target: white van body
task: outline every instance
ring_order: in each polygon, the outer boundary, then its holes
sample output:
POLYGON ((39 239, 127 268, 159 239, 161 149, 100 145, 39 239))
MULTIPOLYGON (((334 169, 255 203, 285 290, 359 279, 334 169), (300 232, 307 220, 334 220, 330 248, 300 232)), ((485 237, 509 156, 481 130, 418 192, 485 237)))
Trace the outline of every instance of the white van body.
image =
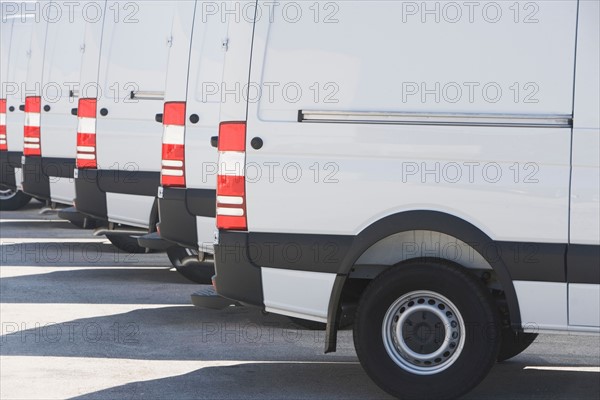
POLYGON ((76 172, 76 206, 79 211, 114 223, 146 229, 150 228, 159 183, 162 127, 154 121, 155 115, 161 113, 163 108, 166 72, 173 42, 172 25, 180 22, 175 18, 177 7, 182 7, 184 2, 155 1, 136 3, 116 3, 110 7, 104 1, 97 4, 102 8, 103 24, 87 23, 85 38, 86 48, 83 57, 79 86, 79 99, 92 98, 97 99, 95 126, 96 134, 95 158, 97 167, 89 169, 78 168, 76 172), (118 18, 115 13, 114 7, 119 8, 118 18))
POLYGON ((71 2, 53 1, 46 18, 46 28, 44 32, 36 30, 35 35, 41 35, 39 41, 43 47, 41 65, 29 69, 27 77, 27 86, 30 90, 28 96, 41 96, 40 125, 40 138, 41 156, 24 157, 25 162, 24 187, 25 191, 34 196, 56 203, 72 205, 75 195, 75 189, 73 175, 75 166, 76 148, 77 119, 72 114, 72 110, 78 106, 76 97, 82 58, 85 49, 84 38, 85 21, 84 12, 90 2, 79 3, 77 8, 69 13, 71 2))
MULTIPOLYGON (((160 230, 162 238, 193 248, 198 248, 205 253, 213 253, 215 222, 215 199, 218 152, 211 144, 211 138, 218 135, 220 99, 210 97, 207 93, 220 90, 226 49, 228 19, 208 18, 206 11, 208 7, 212 7, 215 3, 197 1, 194 10, 188 10, 190 3, 185 1, 185 8, 180 6, 181 14, 191 20, 177 25, 178 31, 174 29, 173 37, 189 37, 191 41, 174 40, 172 50, 184 55, 180 57, 172 55, 169 60, 165 98, 166 104, 173 102, 186 102, 186 112, 183 141, 184 149, 184 170, 185 186, 172 186, 163 178, 159 195, 160 230), (185 27, 190 31, 182 31, 185 27)), ((162 143, 172 142, 166 127, 162 143)), ((169 171, 169 161, 163 158, 163 171, 169 171)))
MULTIPOLYGON (((219 177, 230 186, 217 186, 217 221, 219 236, 215 248, 217 292, 227 297, 263 307, 267 311, 329 324, 326 351, 335 350, 335 335, 344 299, 353 298, 366 311, 384 277, 401 276, 403 266, 435 259, 485 280, 489 292, 499 291, 506 302, 512 329, 525 332, 600 333, 600 275, 599 70, 599 2, 563 1, 488 3, 470 9, 444 0, 435 4, 398 2, 343 2, 316 9, 285 2, 273 7, 273 18, 258 18, 253 26, 230 29, 230 47, 226 60, 224 81, 263 88, 263 95, 255 101, 225 101, 221 113, 222 122, 245 121, 243 150, 237 145, 220 148, 219 177), (235 177, 243 177, 246 184, 233 195, 227 193, 235 177), (272 96, 264 95, 267 87, 275 88, 272 96), (372 281, 371 290, 359 285, 372 281)), ((361 352, 360 339, 365 323, 355 328, 358 354, 373 379, 392 394, 400 393, 371 374, 377 363, 361 352)), ((222 127, 218 141, 233 140, 235 134, 222 127)), ((257 8, 268 9, 268 3, 259 1, 257 8)))
POLYGON ((23 149, 23 139, 24 111, 20 108, 24 107, 25 95, 24 91, 27 72, 32 61, 32 34, 36 26, 34 13, 22 15, 19 8, 14 9, 15 3, 11 4, 10 10, 5 8, 9 5, 5 2, 2 6, 5 21, 2 21, 2 33, 1 90, 0 99, 6 99, 6 110, 3 121, 6 127, 6 151, 0 151, 3 161, 2 184, 6 184, 17 189, 21 189, 21 160, 23 149))

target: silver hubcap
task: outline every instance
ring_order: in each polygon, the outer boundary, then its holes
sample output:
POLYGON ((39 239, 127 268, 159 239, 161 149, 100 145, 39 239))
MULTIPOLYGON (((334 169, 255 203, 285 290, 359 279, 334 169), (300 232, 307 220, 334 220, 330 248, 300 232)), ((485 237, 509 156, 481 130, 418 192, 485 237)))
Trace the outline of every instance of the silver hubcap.
POLYGON ((388 354, 396 364, 406 371, 418 375, 432 375, 443 371, 452 365, 460 355, 464 346, 465 338, 465 328, 463 319, 455 305, 445 297, 437 293, 429 291, 415 291, 404 295, 394 302, 389 308, 383 320, 382 329, 383 342, 388 354))
POLYGON ((7 187, 2 185, 1 187, 0 185, 0 200, 7 200, 15 196, 16 195, 16 191, 11 189, 7 187))

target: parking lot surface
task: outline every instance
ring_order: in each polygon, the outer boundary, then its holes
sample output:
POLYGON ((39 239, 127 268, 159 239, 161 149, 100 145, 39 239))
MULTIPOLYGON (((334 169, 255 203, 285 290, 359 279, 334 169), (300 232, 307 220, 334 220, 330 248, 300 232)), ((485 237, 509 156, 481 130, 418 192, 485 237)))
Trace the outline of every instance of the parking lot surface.
MULTIPOLYGON (((264 314, 256 308, 233 307, 220 311, 198 309, 190 304, 190 294, 199 288, 171 269, 165 254, 128 254, 117 251, 104 237, 93 237, 90 231, 78 229, 53 214, 39 215, 40 203, 32 202, 25 210, 0 213, 1 258, 0 281, 0 399, 47 399, 66 398, 99 399, 383 399, 390 398, 372 383, 360 366, 353 348, 351 331, 340 332, 337 354, 323 355, 323 332, 302 330, 284 317, 264 314)), ((497 365, 483 383, 464 398, 471 399, 596 399, 600 393, 600 343, 598 337, 543 335, 526 351, 508 362, 497 365)))

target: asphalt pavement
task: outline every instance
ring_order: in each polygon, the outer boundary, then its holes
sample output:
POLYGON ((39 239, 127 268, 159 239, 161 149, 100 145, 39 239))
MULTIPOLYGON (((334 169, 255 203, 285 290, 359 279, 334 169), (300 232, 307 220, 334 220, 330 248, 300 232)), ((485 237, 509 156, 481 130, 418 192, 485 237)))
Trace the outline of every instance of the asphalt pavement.
MULTIPOLYGON (((260 309, 235 307, 219 311, 199 309, 191 305, 190 295, 199 288, 173 270, 165 254, 128 254, 118 251, 103 237, 93 237, 89 230, 81 230, 58 218, 55 214, 39 215, 40 203, 34 202, 21 211, 0 213, 0 399, 47 399, 70 398, 93 399, 383 399, 390 398, 370 381, 358 362, 349 331, 340 332, 338 352, 324 355, 324 332, 303 330, 285 317, 263 314, 260 309)), ((600 338, 593 336, 541 335, 530 348, 510 361, 496 365, 486 380, 464 399, 600 399, 600 338)))

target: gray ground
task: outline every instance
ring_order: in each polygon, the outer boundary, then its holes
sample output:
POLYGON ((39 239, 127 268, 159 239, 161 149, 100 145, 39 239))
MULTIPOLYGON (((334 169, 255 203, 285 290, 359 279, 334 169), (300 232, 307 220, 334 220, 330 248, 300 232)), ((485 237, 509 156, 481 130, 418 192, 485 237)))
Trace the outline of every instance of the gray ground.
MULTIPOLYGON (((323 355, 323 333, 300 330, 285 318, 271 315, 265 317, 257 309, 233 308, 223 311, 202 310, 191 306, 189 295, 198 288, 171 270, 165 255, 129 255, 119 252, 102 238, 94 238, 89 231, 79 230, 51 215, 38 216, 39 203, 34 202, 23 211, 0 213, 1 258, 0 281, 0 399, 98 398, 157 399, 382 399, 389 398, 371 382, 358 364, 350 332, 341 333, 338 353, 323 355)), ((598 337, 545 335, 540 337, 526 352, 510 361, 496 366, 486 380, 465 398, 472 399, 598 399, 600 392, 600 343, 598 337)))

